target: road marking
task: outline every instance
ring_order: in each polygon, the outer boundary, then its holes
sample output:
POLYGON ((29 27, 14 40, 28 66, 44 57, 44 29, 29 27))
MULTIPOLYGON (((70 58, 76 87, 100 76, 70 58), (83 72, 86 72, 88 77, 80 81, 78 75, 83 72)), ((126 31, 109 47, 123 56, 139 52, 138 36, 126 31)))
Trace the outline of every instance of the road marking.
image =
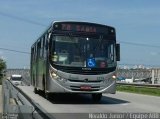
POLYGON ((124 103, 119 105, 125 106, 129 105, 127 104, 129 103, 124 103))

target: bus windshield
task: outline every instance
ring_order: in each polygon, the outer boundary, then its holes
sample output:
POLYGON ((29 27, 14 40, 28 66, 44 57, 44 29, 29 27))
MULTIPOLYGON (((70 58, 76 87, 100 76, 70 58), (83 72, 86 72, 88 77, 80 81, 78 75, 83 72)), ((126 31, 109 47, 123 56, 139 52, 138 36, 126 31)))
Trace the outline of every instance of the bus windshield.
POLYGON ((51 49, 51 62, 57 65, 67 66, 76 67, 81 67, 100 68, 116 67, 115 50, 115 40, 108 40, 104 38, 95 38, 87 37, 71 36, 61 36, 56 35, 52 37, 51 44, 52 42, 51 49))
POLYGON ((11 80, 14 81, 21 81, 22 79, 22 77, 11 77, 11 80))

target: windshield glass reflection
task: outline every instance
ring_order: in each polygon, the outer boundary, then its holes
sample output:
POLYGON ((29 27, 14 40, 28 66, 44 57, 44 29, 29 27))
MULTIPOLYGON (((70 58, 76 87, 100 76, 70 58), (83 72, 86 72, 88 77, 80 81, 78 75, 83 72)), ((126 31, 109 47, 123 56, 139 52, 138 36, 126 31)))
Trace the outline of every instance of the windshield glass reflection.
POLYGON ((115 57, 115 41, 111 40, 108 40, 100 38, 99 39, 84 37, 78 37, 60 36, 53 36, 52 40, 51 53, 51 60, 54 64, 66 66, 79 67, 84 67, 103 68, 112 67, 116 66, 115 57))

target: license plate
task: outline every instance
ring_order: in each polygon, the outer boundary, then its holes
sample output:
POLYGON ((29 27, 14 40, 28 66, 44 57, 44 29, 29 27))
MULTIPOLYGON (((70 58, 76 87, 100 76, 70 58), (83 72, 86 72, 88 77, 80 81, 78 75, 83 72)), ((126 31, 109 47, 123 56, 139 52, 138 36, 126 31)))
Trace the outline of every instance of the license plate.
POLYGON ((91 86, 85 85, 84 85, 79 88, 82 90, 91 90, 91 86))

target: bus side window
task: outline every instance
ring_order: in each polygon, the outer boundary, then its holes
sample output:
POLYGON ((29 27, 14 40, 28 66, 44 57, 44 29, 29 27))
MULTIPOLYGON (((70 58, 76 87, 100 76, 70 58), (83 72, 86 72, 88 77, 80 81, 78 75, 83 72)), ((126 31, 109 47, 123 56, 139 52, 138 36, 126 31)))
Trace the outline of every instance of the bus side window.
POLYGON ((41 54, 40 50, 41 46, 41 42, 39 40, 38 42, 37 46, 38 44, 37 49, 37 56, 39 59, 41 54))
POLYGON ((34 45, 31 49, 31 64, 34 60, 34 45))
POLYGON ((35 43, 34 46, 34 61, 36 61, 37 57, 37 43, 35 43))
POLYGON ((44 38, 43 44, 44 42, 43 48, 43 52, 44 50, 43 55, 44 59, 46 59, 47 55, 47 51, 48 47, 47 44, 48 46, 47 41, 47 33, 44 38))
POLYGON ((42 36, 40 43, 41 41, 40 52, 40 57, 43 58, 43 38, 42 36))
POLYGON ((47 51, 48 47, 48 34, 46 34, 45 37, 45 48, 47 51))

